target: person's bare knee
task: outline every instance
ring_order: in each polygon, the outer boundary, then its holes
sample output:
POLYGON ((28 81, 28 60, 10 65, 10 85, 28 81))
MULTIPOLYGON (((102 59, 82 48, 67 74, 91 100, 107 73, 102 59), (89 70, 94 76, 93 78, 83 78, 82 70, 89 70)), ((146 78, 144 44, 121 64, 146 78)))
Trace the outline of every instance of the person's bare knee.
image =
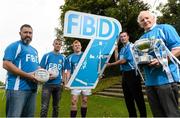
POLYGON ((73 110, 77 110, 78 97, 78 96, 73 95, 71 99, 71 109, 73 110))
POLYGON ((82 105, 80 106, 84 107, 87 107, 88 97, 86 96, 82 96, 82 105))

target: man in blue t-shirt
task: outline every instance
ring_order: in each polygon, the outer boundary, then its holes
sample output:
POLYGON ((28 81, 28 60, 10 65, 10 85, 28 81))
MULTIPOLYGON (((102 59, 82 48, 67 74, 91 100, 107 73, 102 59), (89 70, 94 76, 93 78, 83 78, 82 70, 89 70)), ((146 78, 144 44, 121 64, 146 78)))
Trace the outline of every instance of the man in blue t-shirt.
POLYGON ((34 117, 37 86, 37 81, 34 76, 34 71, 35 71, 39 68, 38 55, 37 50, 30 45, 29 45, 32 40, 32 36, 33 32, 31 25, 25 24, 21 26, 19 34, 20 34, 21 40, 15 42, 11 44, 6 48, 3 59, 3 68, 7 70, 8 71, 7 75, 6 84, 6 116, 9 117, 34 117))
POLYGON ((174 28, 170 25, 166 24, 156 24, 156 16, 152 13, 149 11, 141 11, 139 15, 137 20, 140 26, 141 27, 145 30, 144 34, 140 37, 140 41, 142 39, 154 40, 156 41, 158 40, 163 42, 158 45, 154 45, 155 48, 154 48, 153 52, 149 52, 149 55, 152 55, 154 59, 152 59, 150 63, 146 65, 143 65, 143 67, 145 78, 145 84, 147 87, 147 94, 151 109, 154 117, 180 117, 180 112, 178 108, 178 89, 177 84, 180 80, 180 76, 179 72, 178 61, 174 61, 177 59, 176 57, 180 56, 180 38, 178 34, 174 28))
POLYGON ((62 84, 61 84, 64 80, 63 81, 64 77, 65 63, 65 58, 60 52, 61 47, 62 43, 63 42, 59 39, 55 39, 53 43, 53 47, 54 47, 53 51, 52 51, 48 53, 43 56, 41 61, 40 66, 45 69, 49 71, 50 76, 49 80, 43 85, 42 89, 41 106, 41 117, 47 117, 47 116, 49 105, 50 99, 52 94, 52 106, 53 110, 52 117, 58 117, 59 107, 59 102, 61 97, 62 89, 62 84))
POLYGON ((137 117, 136 107, 135 106, 137 105, 140 115, 140 117, 147 117, 146 108, 142 91, 141 82, 141 77, 137 74, 135 70, 135 66, 132 54, 131 49, 133 45, 130 41, 129 43, 129 36, 127 32, 121 32, 120 35, 120 40, 123 45, 118 56, 118 48, 115 49, 115 59, 118 60, 112 63, 107 63, 107 66, 120 65, 120 69, 122 73, 122 85, 125 101, 127 109, 128 109, 129 117, 137 117), (118 58, 119 56, 119 60, 118 58))
MULTIPOLYGON (((71 100, 71 109, 70 114, 71 118, 76 117, 77 111, 77 107, 78 99, 79 95, 82 95, 81 110, 81 115, 82 117, 86 117, 87 107, 88 96, 91 95, 91 90, 89 89, 72 89, 71 92, 72 95, 71 100)), ((80 60, 83 54, 83 52, 81 50, 82 47, 80 42, 77 40, 75 40, 72 45, 74 53, 73 53, 67 57, 67 64, 69 64, 68 67, 68 72, 70 72, 70 75, 68 73, 68 78, 71 78, 69 77, 74 71, 80 60)))

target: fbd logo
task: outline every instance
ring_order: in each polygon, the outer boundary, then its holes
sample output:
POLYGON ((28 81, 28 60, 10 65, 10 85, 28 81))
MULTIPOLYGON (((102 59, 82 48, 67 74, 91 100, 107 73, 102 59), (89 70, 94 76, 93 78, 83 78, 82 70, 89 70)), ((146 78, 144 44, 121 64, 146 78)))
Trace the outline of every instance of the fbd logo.
POLYGON ((118 39, 120 33, 122 29, 120 24, 117 20, 113 18, 96 15, 85 13, 73 11, 69 11, 65 13, 64 26, 64 36, 66 37, 70 37, 87 39, 91 39, 87 47, 75 69, 73 74, 72 74, 67 86, 68 87, 72 89, 75 88, 95 88, 98 82, 99 75, 100 76, 101 76, 105 68, 106 64, 109 60, 115 48, 115 44, 118 39))
POLYGON ((72 11, 68 11, 65 16, 64 32, 64 36, 73 37, 75 37, 87 39, 96 39, 107 40, 111 38, 114 35, 115 31, 115 24, 119 25, 121 27, 118 21, 115 19, 108 17, 101 16, 95 15, 79 12, 72 11))

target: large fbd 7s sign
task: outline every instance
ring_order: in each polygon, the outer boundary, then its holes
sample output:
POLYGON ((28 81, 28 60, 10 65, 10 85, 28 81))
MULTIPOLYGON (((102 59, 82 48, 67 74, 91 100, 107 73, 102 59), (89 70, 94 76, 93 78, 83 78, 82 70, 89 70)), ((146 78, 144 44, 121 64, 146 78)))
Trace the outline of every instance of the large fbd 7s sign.
POLYGON ((67 85, 67 87, 71 88, 95 88, 98 82, 99 77, 103 72, 105 68, 106 64, 109 60, 113 52, 115 47, 115 43, 117 42, 119 34, 120 33, 122 29, 120 24, 117 20, 113 18, 96 15, 79 12, 73 11, 69 11, 65 13, 64 28, 64 36, 67 37, 81 38, 86 39, 90 39, 90 41, 78 64, 67 85))

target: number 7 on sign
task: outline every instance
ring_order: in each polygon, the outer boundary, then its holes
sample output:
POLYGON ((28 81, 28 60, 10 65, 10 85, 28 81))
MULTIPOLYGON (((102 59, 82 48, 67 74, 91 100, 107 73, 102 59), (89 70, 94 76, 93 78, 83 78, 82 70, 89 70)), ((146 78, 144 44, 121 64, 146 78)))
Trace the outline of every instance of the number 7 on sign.
POLYGON ((67 87, 72 88, 70 89, 77 88, 85 88, 90 89, 95 88, 98 82, 98 78, 103 72, 105 68, 106 62, 108 62, 115 48, 115 43, 117 42, 119 34, 122 30, 121 25, 117 20, 113 18, 96 15, 79 12, 73 11, 69 11, 65 13, 64 28, 64 36, 67 37, 81 38, 86 39, 90 39, 90 41, 78 64, 71 77, 67 85, 67 87))

